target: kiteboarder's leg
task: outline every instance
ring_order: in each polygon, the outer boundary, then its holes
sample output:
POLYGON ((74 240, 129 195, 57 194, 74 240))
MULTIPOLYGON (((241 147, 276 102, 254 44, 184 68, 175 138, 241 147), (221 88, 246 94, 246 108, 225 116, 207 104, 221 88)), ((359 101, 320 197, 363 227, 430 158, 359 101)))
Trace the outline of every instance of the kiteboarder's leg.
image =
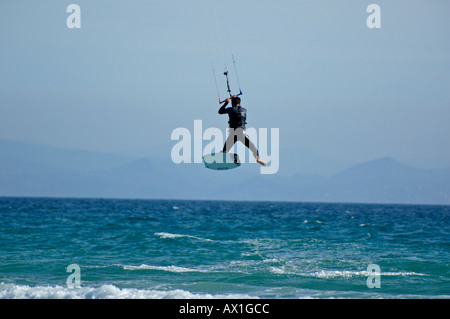
POLYGON ((266 162, 260 159, 258 150, 254 143, 250 140, 248 136, 245 132, 243 128, 238 128, 234 130, 234 134, 240 142, 244 144, 247 148, 249 148, 258 163, 264 166, 268 166, 266 162))
POLYGON ((237 141, 237 137, 235 133, 235 129, 231 128, 229 130, 229 134, 224 145, 222 152, 226 153, 227 152, 231 149, 236 142, 237 141))
POLYGON ((260 159, 258 150, 257 149, 254 143, 250 140, 248 136, 242 128, 235 128, 237 129, 230 128, 229 130, 229 134, 226 141, 222 151, 223 152, 225 153, 229 151, 238 140, 242 143, 248 148, 249 148, 258 163, 264 166, 268 166, 266 162, 260 159))
POLYGON ((249 148, 258 163, 264 166, 267 166, 267 163, 264 161, 260 159, 258 150, 257 149, 255 145, 249 138, 247 134, 244 134, 244 140, 243 142, 245 146, 249 148))

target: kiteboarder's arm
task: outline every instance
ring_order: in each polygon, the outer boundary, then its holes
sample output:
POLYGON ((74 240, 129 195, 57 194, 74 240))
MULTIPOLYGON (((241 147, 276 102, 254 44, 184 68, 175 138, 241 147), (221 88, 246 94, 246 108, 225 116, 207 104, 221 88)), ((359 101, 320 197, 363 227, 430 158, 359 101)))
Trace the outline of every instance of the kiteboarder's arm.
POLYGON ((228 98, 225 101, 225 102, 221 107, 218 112, 220 114, 228 114, 228 112, 230 108, 226 108, 227 104, 228 105, 231 100, 232 99, 228 98))

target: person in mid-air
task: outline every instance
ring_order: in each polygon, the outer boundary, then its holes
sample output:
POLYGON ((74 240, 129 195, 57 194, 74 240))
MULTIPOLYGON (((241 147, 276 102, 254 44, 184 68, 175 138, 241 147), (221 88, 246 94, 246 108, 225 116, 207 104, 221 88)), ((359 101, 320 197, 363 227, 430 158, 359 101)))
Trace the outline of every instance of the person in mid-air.
POLYGON ((228 114, 229 118, 229 122, 230 131, 222 151, 225 153, 229 151, 238 140, 250 149, 259 164, 267 166, 266 162, 260 159, 258 150, 254 144, 249 138, 245 131, 246 118, 247 112, 245 108, 241 107, 241 99, 234 94, 231 98, 227 98, 225 102, 221 107, 218 112, 220 114, 228 114), (226 107, 231 101, 233 107, 226 107))

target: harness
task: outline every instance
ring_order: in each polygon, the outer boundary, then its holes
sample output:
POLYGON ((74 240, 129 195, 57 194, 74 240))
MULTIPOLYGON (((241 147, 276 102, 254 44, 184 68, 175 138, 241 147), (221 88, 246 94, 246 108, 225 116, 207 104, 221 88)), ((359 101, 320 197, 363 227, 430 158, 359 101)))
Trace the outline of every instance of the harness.
POLYGON ((230 110, 228 114, 229 116, 229 121, 228 121, 230 128, 238 128, 240 127, 245 129, 246 119, 246 109, 243 108, 239 106, 235 106, 230 110))

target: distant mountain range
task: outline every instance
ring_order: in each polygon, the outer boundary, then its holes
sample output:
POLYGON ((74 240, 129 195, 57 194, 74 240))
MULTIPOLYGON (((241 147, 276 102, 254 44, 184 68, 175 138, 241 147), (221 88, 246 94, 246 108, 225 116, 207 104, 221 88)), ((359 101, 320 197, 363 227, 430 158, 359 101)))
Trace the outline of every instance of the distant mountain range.
POLYGON ((173 164, 168 153, 167 158, 143 158, 80 150, 66 150, 46 146, 0 140, 0 196, 94 197, 113 198, 182 199, 300 201, 329 202, 399 203, 414 204, 450 204, 450 168, 430 170, 414 168, 387 157, 355 165, 330 176, 325 176, 299 173, 292 175, 283 174, 259 175, 259 164, 244 164, 239 168, 228 171, 214 171, 204 168, 203 164, 173 164))

